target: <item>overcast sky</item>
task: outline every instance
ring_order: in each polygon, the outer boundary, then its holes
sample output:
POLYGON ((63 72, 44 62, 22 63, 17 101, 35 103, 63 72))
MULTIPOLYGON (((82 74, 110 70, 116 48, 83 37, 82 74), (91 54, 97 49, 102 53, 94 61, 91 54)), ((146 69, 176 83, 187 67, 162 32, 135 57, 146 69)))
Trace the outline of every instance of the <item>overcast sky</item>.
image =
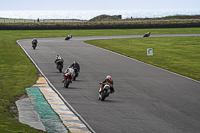
POLYGON ((0 0, 0 10, 162 10, 181 10, 200 9, 200 0, 150 0, 0 0))

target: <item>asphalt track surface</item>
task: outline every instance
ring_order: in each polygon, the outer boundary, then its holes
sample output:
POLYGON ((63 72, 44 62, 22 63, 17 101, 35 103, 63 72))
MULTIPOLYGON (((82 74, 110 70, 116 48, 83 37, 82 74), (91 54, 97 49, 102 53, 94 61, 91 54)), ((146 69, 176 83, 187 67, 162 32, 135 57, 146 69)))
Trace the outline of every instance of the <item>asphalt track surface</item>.
MULTIPOLYGON (((19 41, 49 80, 65 99, 90 126, 95 132, 100 133, 160 133, 200 133, 200 82, 179 75, 127 57, 87 44, 83 43, 83 40, 119 38, 142 37, 142 35, 125 35, 123 36, 98 36, 74 37, 68 41, 64 41, 64 37, 50 38, 38 38, 39 43, 37 49, 33 50, 30 43, 33 39, 27 39, 19 41), (57 54, 61 55, 65 61, 64 64, 64 70, 76 60, 81 65, 81 71, 79 76, 76 81, 69 85, 69 88, 64 88, 61 82, 63 78, 63 74, 58 72, 54 61, 57 54), (99 82, 103 81, 108 74, 111 75, 114 81, 115 93, 111 95, 103 102, 98 100, 99 82)), ((173 35, 151 35, 151 37, 172 36, 200 36, 200 34, 177 34, 173 35)))

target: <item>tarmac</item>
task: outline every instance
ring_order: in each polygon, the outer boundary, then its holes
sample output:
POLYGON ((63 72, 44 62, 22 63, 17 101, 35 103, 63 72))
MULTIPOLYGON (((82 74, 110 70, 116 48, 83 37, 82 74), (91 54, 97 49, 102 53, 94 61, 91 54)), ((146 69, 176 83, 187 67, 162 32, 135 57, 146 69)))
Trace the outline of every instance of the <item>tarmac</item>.
MULTIPOLYGON (((133 35, 127 36, 102 36, 74 37, 68 41, 64 41, 64 37, 44 38, 39 39, 40 45, 34 50, 31 48, 30 43, 31 39, 19 40, 21 46, 38 69, 49 81, 49 85, 55 88, 56 93, 60 96, 65 103, 69 103, 72 108, 84 119, 93 130, 99 133, 104 132, 122 132, 159 133, 186 133, 191 132, 196 133, 200 133, 200 86, 199 82, 177 74, 145 63, 122 55, 117 53, 84 43, 83 40, 105 39, 114 38, 130 38, 142 36, 143 35, 133 35), (75 60, 81 65, 81 73, 76 81, 71 84, 68 89, 64 88, 62 82, 61 84, 63 74, 55 71, 55 65, 52 61, 57 53, 65 60, 65 68, 75 60), (112 76, 115 86, 115 93, 110 96, 103 102, 98 100, 99 82, 103 81, 106 75, 110 74, 112 76)), ((151 37, 178 36, 199 36, 200 34, 175 34, 171 35, 151 35, 151 37)), ((156 55, 156 48, 153 47, 154 55, 147 58, 152 58, 163 55, 156 55)), ((147 56, 146 48, 153 48, 149 46, 150 47, 146 47, 143 52, 144 56, 147 56)), ((70 122, 76 122, 71 118, 70 122)), ((133 40, 132 44, 137 46, 133 40)), ((71 125, 65 125, 69 128, 71 125)), ((62 112, 68 112, 67 110, 62 112)))
POLYGON ((48 84, 44 77, 39 77, 36 84, 35 83, 32 87, 26 88, 27 93, 29 97, 30 98, 27 98, 16 101, 17 109, 18 107, 19 117, 19 122, 23 123, 40 130, 46 131, 50 133, 68 133, 69 131, 72 133, 90 133, 90 132, 87 128, 79 119, 64 103, 54 91, 48 84))

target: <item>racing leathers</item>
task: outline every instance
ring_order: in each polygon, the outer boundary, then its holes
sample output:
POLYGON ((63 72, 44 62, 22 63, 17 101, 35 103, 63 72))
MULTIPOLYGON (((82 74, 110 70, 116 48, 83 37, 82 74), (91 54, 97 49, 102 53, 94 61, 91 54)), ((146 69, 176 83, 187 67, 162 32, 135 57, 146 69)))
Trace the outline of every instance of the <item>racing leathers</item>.
POLYGON ((69 67, 74 69, 75 68, 77 68, 78 72, 80 72, 80 66, 75 60, 74 63, 69 67))
POLYGON ((32 41, 32 44, 36 44, 36 46, 38 42, 37 39, 34 38, 32 41))
POLYGON ((101 91, 100 92, 104 91, 103 90, 103 88, 105 84, 104 83, 108 84, 110 87, 110 92, 108 93, 114 93, 115 92, 113 84, 113 82, 112 78, 107 78, 109 79, 106 79, 102 82, 101 87, 101 91))
POLYGON ((64 74, 62 84, 64 82, 67 76, 67 74, 70 78, 70 83, 72 83, 73 77, 75 74, 74 73, 74 69, 72 68, 67 68, 64 74))
POLYGON ((58 55, 54 58, 56 58, 55 62, 57 66, 56 67, 58 70, 58 64, 60 60, 63 65, 64 60, 62 59, 60 55, 58 55))

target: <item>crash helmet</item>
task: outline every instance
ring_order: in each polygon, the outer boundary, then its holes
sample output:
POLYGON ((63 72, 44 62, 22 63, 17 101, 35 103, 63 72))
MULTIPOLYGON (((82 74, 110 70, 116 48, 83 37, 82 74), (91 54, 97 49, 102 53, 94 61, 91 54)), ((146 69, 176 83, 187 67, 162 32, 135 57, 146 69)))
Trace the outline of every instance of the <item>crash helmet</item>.
POLYGON ((78 62, 74 61, 74 65, 75 64, 78 62))
POLYGON ((34 38, 35 41, 38 41, 36 40, 38 39, 34 38))
POLYGON ((110 75, 108 75, 107 74, 106 79, 112 80, 112 79, 110 75))
POLYGON ((56 60, 59 56, 60 55, 56 55, 55 59, 56 57, 56 60))

